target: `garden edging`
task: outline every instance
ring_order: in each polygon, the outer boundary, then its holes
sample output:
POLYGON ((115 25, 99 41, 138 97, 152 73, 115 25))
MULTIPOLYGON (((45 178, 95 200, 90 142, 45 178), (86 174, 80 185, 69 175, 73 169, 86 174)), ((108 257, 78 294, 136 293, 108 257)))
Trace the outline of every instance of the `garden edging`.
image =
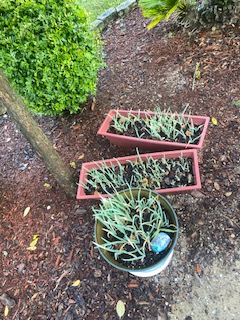
POLYGON ((97 19, 92 22, 92 29, 95 29, 104 30, 107 26, 110 21, 115 20, 124 16, 128 14, 132 9, 137 7, 138 5, 138 0, 127 0, 116 7, 114 8, 110 8, 97 17, 97 19))

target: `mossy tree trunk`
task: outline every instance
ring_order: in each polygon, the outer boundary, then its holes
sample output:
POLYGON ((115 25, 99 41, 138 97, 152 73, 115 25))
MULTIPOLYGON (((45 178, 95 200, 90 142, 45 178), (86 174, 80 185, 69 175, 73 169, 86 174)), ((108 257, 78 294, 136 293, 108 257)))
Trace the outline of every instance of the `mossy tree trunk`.
POLYGON ((56 151, 49 140, 37 124, 31 115, 23 101, 14 91, 6 77, 0 69, 0 107, 7 109, 7 112, 10 116, 17 124, 20 130, 40 156, 44 163, 47 168, 67 194, 71 196, 75 196, 76 192, 76 185, 74 182, 73 176, 56 151))

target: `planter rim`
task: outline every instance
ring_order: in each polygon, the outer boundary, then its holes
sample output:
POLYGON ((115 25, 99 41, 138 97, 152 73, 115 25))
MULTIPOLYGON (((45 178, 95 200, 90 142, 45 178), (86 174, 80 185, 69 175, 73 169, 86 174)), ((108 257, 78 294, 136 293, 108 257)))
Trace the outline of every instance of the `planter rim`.
POLYGON ((97 167, 100 163, 113 164, 119 162, 122 164, 126 163, 126 160, 130 160, 135 161, 139 156, 142 158, 152 157, 155 159, 159 159, 164 157, 169 158, 177 158, 180 156, 187 157, 191 157, 193 160, 193 164, 194 176, 195 184, 190 186, 171 188, 159 189, 153 190, 159 194, 168 194, 182 192, 189 192, 194 190, 201 189, 201 183, 199 169, 197 151, 196 149, 187 149, 185 150, 180 150, 160 152, 142 154, 138 155, 134 155, 122 157, 101 160, 90 162, 83 163, 82 166, 79 177, 79 181, 76 198, 79 200, 90 199, 94 199, 98 200, 102 198, 106 198, 110 196, 107 194, 101 194, 96 195, 92 194, 88 195, 86 194, 84 189, 80 183, 86 181, 87 171, 88 169, 97 167))
POLYGON ((177 142, 173 142, 161 140, 147 139, 128 136, 113 133, 109 133, 108 131, 112 118, 112 116, 118 112, 123 115, 125 115, 129 113, 133 114, 148 115, 153 115, 157 112, 151 111, 132 110, 116 109, 111 109, 106 116, 99 129, 96 133, 109 139, 113 144, 117 144, 115 141, 119 138, 123 144, 127 142, 131 142, 132 146, 134 144, 137 146, 140 140, 143 144, 145 143, 150 149, 151 146, 158 147, 162 146, 163 147, 167 147, 171 146, 176 149, 194 148, 198 149, 202 148, 207 129, 211 117, 205 116, 191 115, 185 114, 173 113, 173 115, 178 116, 182 116, 185 118, 189 118, 195 121, 200 121, 200 124, 204 125, 202 133, 199 142, 196 144, 183 143, 177 142))
MULTIPOLYGON (((128 189, 124 189, 117 193, 112 195, 111 197, 114 197, 118 195, 116 194, 120 194, 128 192, 129 190, 136 191, 140 190, 144 192, 150 193, 152 194, 159 199, 165 202, 167 206, 174 218, 174 223, 176 226, 176 231, 174 234, 174 236, 171 247, 167 254, 162 258, 167 259, 168 259, 173 252, 177 242, 179 232, 179 228, 178 219, 176 214, 175 211, 170 203, 166 198, 152 190, 147 189, 143 188, 132 188, 128 189)), ((132 270, 136 276, 139 270, 139 273, 144 272, 151 272, 157 264, 160 264, 163 259, 161 259, 157 261, 152 265, 147 267, 141 268, 136 269, 123 266, 117 261, 113 259, 116 263, 114 263, 110 260, 104 254, 102 249, 98 247, 98 250, 103 258, 111 265, 119 270, 131 272, 132 270)), ((94 235, 96 241, 97 225, 102 222, 99 222, 96 218, 95 220, 94 231, 94 235)))

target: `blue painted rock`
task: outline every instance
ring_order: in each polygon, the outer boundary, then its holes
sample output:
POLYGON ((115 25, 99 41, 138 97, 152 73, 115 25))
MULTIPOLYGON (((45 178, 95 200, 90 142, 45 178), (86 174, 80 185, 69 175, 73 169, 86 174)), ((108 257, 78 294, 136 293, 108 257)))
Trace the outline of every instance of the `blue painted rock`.
POLYGON ((159 253, 165 250, 168 246, 171 241, 171 239, 169 235, 163 232, 160 232, 151 242, 151 248, 155 253, 159 253))

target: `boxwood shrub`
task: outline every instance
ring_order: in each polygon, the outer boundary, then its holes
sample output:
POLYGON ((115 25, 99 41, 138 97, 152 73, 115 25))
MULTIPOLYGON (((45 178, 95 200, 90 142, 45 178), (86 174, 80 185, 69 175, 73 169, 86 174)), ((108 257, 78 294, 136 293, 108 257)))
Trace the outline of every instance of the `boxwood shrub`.
POLYGON ((103 59, 101 51, 101 41, 96 31, 91 30, 90 24, 86 11, 73 0, 0 0, 0 65, 14 88, 32 110, 39 114, 52 115, 61 114, 64 110, 74 113, 81 109, 81 103, 85 102, 88 96, 96 92, 97 77, 99 69, 103 66, 103 59))

